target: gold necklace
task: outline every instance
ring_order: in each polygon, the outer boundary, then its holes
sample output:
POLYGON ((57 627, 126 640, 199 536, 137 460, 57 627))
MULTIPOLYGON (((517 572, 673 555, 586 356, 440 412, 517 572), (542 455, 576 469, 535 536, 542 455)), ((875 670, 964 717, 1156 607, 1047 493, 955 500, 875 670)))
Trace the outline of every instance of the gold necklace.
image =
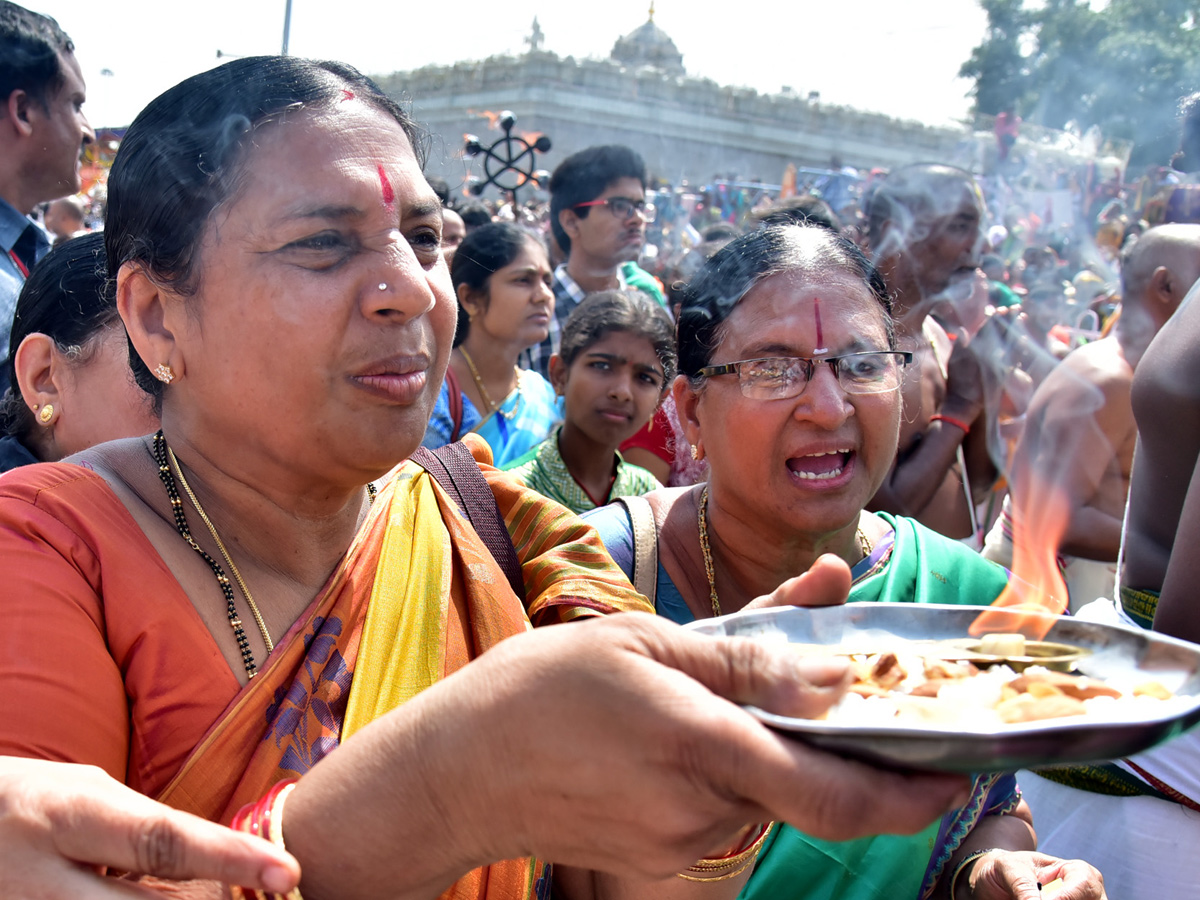
POLYGON ((500 405, 493 402, 473 361, 464 346, 459 345, 458 349, 467 364, 473 380, 490 413, 498 413, 506 419, 511 421, 516 414, 522 398, 520 390, 520 368, 514 365, 514 371, 517 390, 517 400, 512 410, 507 412, 500 409, 500 405))
POLYGON ((873 546, 862 529, 858 526, 856 529, 856 535, 864 559, 868 558, 873 550, 873 546))
POLYGON ((712 556, 709 544, 706 516, 706 508, 708 500, 708 486, 706 482, 699 502, 698 521, 700 543, 705 571, 710 591, 710 598, 713 616, 718 617, 722 615, 715 582, 715 575, 712 556))
POLYGON ((242 577, 214 526, 208 517, 190 486, 173 451, 168 444, 167 454, 179 481, 215 541, 222 556, 227 564, 249 607, 264 640, 268 655, 274 650, 274 644, 260 611, 242 577))
MULTIPOLYGON (((698 511, 698 523, 699 537, 705 571, 710 591, 710 601, 714 617, 721 617, 721 608, 716 588, 714 567, 709 540, 706 516, 706 509, 708 501, 708 487, 707 482, 702 491, 698 511)), ((869 540, 861 528, 856 528, 856 535, 864 559, 870 556, 873 548, 869 540)))

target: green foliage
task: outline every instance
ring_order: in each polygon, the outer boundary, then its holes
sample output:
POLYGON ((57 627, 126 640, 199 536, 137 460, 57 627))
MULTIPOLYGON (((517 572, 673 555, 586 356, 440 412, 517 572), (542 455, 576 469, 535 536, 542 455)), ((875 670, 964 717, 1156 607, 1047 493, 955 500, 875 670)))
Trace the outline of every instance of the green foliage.
POLYGON ((961 67, 959 76, 975 81, 973 92, 976 113, 992 115, 1021 104, 1028 89, 1028 70, 1021 49, 1021 39, 1033 25, 1032 15, 1022 8, 1022 0, 979 0, 988 15, 989 26, 984 42, 973 50, 971 57, 961 67))
POLYGON ((1072 123, 1082 131, 1096 124, 1106 137, 1133 140, 1137 146, 1134 161, 1167 162, 1162 156, 1178 145, 1177 105, 1180 98, 1200 89, 1200 0, 1112 0, 1106 5, 1079 0, 1047 0, 1038 8, 1029 8, 1020 0, 980 0, 989 22, 984 40, 961 67, 960 76, 972 80, 975 113, 991 116, 1009 107, 1030 122, 1060 129, 1072 123))

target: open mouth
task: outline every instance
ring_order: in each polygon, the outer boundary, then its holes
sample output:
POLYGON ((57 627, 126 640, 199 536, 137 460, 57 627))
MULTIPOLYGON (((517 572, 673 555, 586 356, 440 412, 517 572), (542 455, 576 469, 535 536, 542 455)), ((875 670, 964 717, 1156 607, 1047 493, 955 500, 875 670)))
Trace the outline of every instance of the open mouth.
POLYGON ((788 469, 801 480, 820 482, 833 481, 842 476, 854 455, 853 451, 848 449, 830 451, 791 458, 787 462, 788 469))

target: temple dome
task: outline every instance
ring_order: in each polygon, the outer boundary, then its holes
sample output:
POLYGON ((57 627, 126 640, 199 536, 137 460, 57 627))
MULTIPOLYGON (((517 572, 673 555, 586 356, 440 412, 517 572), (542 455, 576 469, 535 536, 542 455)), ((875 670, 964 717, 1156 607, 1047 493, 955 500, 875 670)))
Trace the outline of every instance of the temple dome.
POLYGON ((675 75, 685 75, 681 54, 671 38, 653 22, 653 10, 647 22, 617 40, 610 55, 613 60, 627 66, 648 66, 660 69, 675 75))

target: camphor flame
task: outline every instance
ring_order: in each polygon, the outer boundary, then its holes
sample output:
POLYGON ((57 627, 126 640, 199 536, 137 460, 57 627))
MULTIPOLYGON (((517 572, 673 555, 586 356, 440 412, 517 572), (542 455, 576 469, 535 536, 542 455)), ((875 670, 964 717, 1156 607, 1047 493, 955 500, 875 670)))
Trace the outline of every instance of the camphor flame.
POLYGON ((1031 476, 1024 498, 1014 498, 1013 510, 1013 563, 1011 580, 989 609, 978 616, 969 629, 969 634, 976 637, 992 632, 1021 632, 1029 639, 1042 640, 1053 623, 1052 615, 1060 615, 1067 606, 1068 592, 1057 563, 1057 549, 1069 523, 1069 502, 1063 491, 1044 476, 1031 476), (1013 612, 1029 614, 1014 616, 1013 612))

